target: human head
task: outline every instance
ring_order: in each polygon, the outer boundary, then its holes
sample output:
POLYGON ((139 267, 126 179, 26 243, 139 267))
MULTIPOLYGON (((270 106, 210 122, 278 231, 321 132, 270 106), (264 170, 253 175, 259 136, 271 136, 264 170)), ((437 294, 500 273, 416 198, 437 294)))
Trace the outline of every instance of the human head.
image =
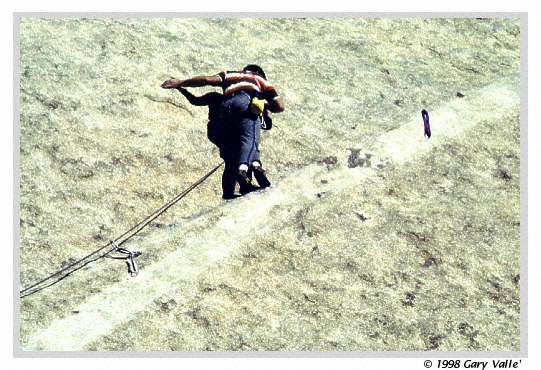
POLYGON ((266 76, 262 68, 257 65, 253 64, 249 64, 251 65, 248 65, 243 68, 243 72, 249 71, 258 75, 266 79, 266 76))

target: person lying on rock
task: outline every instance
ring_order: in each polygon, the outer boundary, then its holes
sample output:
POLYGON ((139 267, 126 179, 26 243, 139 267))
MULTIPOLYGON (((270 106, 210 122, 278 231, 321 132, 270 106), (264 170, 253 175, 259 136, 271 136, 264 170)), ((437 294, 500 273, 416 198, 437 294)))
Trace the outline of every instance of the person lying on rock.
MULTIPOLYGON (((222 87, 223 92, 222 100, 219 104, 218 116, 220 121, 229 132, 228 139, 238 143, 238 149, 233 162, 236 168, 236 177, 241 185, 241 194, 255 189, 251 181, 250 175, 251 171, 262 188, 270 186, 260 160, 259 144, 261 121, 261 115, 266 110, 276 113, 284 112, 284 102, 275 89, 266 79, 264 71, 258 65, 248 65, 238 72, 222 72, 213 76, 198 76, 184 80, 172 79, 166 81, 160 86, 165 89, 177 89, 185 87, 192 87, 213 86, 222 87), (231 139, 229 135, 233 135, 238 141, 231 139)), ((224 197, 232 197, 231 193, 224 193, 224 197)))

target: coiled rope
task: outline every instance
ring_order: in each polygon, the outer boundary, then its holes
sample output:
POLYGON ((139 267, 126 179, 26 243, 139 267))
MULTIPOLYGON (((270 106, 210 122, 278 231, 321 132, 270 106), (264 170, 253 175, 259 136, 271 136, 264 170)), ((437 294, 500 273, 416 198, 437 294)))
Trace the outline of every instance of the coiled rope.
POLYGON ((222 166, 224 161, 215 167, 198 180, 177 195, 151 214, 118 237, 113 240, 109 243, 103 246, 82 258, 28 286, 20 291, 20 299, 36 293, 53 285, 59 282, 80 269, 91 263, 107 256, 112 252, 117 251, 123 252, 123 248, 118 248, 133 237, 154 220, 183 198, 194 189, 202 183, 222 166))

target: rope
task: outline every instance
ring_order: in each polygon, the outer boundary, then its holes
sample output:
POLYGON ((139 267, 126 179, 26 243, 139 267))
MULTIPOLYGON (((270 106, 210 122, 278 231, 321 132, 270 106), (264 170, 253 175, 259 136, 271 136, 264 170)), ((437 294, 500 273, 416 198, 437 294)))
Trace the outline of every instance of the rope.
POLYGON ((224 163, 223 161, 202 177, 152 213, 140 222, 133 226, 121 235, 105 245, 78 260, 30 285, 20 291, 20 299, 38 292, 55 284, 64 279, 73 273, 81 269, 90 263, 105 257, 132 238, 144 228, 158 217, 165 212, 203 182, 221 167, 224 163), (58 277, 51 282, 48 281, 56 277, 58 277))

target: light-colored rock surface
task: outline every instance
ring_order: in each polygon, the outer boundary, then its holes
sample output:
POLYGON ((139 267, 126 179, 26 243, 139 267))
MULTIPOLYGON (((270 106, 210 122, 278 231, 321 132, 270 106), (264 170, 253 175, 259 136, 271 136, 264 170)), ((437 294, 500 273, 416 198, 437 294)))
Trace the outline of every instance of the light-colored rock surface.
POLYGON ((180 77, 234 68, 253 62, 261 64, 286 100, 288 111, 274 117, 277 127, 263 137, 263 158, 276 187, 224 205, 219 198, 219 176, 214 176, 129 245, 143 251, 141 276, 128 280, 122 263, 104 260, 21 302, 21 341, 24 349, 181 350, 519 350, 519 223, 518 22, 513 20, 240 20, 23 20, 21 28, 21 278, 24 287, 74 257, 84 255, 128 228, 217 163, 217 154, 205 137, 206 110, 188 106, 179 94, 159 89, 159 83, 170 75, 180 77), (434 137, 428 141, 422 138, 421 108, 430 111, 434 137), (357 149, 372 156, 369 167, 347 167, 357 149), (326 158, 335 156, 339 163, 324 164, 326 158))

